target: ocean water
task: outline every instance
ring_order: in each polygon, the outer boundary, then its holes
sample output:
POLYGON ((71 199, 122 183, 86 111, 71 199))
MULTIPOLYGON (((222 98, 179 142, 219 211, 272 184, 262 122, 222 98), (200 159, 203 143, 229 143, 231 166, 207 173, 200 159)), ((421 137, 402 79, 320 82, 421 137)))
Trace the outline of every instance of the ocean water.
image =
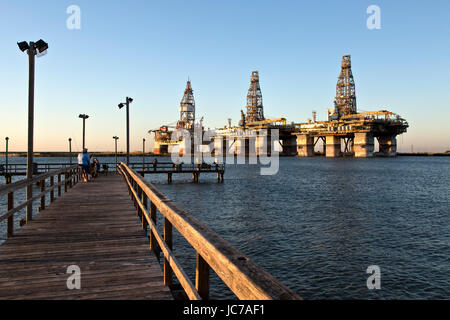
MULTIPOLYGON (((450 288, 448 278, 450 274, 450 157, 412 157, 357 159, 332 159, 318 158, 280 158, 279 173, 273 176, 262 176, 258 165, 227 165, 224 184, 217 184, 215 174, 202 174, 198 184, 193 184, 189 174, 174 175, 172 185, 167 185, 165 175, 147 175, 146 179, 150 181, 169 197, 199 219, 247 256, 305 299, 450 299, 450 288), (381 290, 369 290, 366 283, 370 275, 365 271, 371 265, 378 265, 381 271, 381 290)), ((195 252, 179 234, 174 235, 174 253, 191 279, 195 280, 195 252)), ((213 273, 211 279, 211 299, 222 299, 235 297, 213 273)), ((4 221, 0 225, 0 238, 4 238, 4 221)), ((41 161, 58 162, 55 158, 41 161)), ((3 197, 0 206, 4 208, 3 197)))

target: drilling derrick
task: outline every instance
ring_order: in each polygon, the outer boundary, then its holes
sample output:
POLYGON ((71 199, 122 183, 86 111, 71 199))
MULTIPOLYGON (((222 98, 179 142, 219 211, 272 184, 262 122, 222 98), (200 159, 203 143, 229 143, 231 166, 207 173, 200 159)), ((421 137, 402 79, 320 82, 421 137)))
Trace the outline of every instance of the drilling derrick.
POLYGON ((338 119, 346 115, 356 114, 357 112, 356 103, 355 84, 351 69, 351 60, 350 55, 345 55, 347 56, 343 56, 342 61, 341 72, 338 78, 336 89, 336 97, 334 102, 335 106, 335 115, 338 119))
POLYGON ((247 114, 245 118, 245 122, 248 123, 264 120, 263 107, 262 99, 262 95, 259 82, 259 78, 258 71, 253 71, 252 74, 251 82, 247 97, 247 114))
POLYGON ((185 91, 184 90, 184 95, 180 103, 180 119, 177 123, 177 129, 182 129, 193 130, 195 122, 195 103, 193 94, 193 90, 191 86, 191 83, 188 79, 185 91))

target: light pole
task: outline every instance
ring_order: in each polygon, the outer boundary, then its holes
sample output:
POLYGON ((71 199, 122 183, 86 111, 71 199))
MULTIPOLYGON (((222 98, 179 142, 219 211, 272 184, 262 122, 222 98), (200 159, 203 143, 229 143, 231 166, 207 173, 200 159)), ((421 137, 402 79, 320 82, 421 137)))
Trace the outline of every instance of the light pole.
POLYGON ((145 141, 146 141, 144 137, 143 139, 143 172, 145 172, 145 141))
MULTIPOLYGON (((32 179, 33 173, 33 140, 34 118, 34 93, 35 71, 35 57, 38 53, 43 54, 48 48, 48 44, 41 39, 39 41, 27 43, 26 41, 18 43, 19 49, 23 52, 27 51, 29 59, 29 84, 28 107, 28 139, 27 162, 27 179, 32 179)), ((32 184, 29 184, 26 188, 26 200, 28 201, 26 209, 26 221, 28 222, 32 220, 32 200, 32 184)))
POLYGON ((83 151, 85 148, 85 120, 89 118, 89 116, 85 114, 81 114, 80 113, 79 118, 83 119, 83 130, 82 145, 83 151))
POLYGON ((116 136, 113 136, 113 138, 115 141, 115 162, 116 172, 117 170, 117 140, 120 138, 116 136))
POLYGON ((6 143, 5 158, 5 166, 6 166, 5 170, 5 174, 7 181, 8 179, 8 145, 9 137, 6 137, 5 139, 6 143))
POLYGON ((71 142, 72 140, 69 136, 68 142, 69 140, 69 152, 70 166, 72 166, 72 155, 71 142))
POLYGON ((133 102, 133 99, 129 97, 126 97, 126 101, 125 103, 121 103, 118 105, 119 109, 122 109, 125 105, 126 107, 126 125, 127 135, 126 139, 127 147, 127 167, 129 164, 129 155, 130 151, 129 134, 129 104, 133 102))

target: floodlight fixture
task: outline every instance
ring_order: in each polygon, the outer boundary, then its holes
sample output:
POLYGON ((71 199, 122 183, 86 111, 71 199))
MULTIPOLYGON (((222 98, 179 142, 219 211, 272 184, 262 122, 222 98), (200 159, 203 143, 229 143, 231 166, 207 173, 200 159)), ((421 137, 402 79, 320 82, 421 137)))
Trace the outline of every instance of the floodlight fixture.
POLYGON ((29 49, 29 44, 25 41, 21 42, 18 42, 17 44, 20 50, 23 52, 29 49))

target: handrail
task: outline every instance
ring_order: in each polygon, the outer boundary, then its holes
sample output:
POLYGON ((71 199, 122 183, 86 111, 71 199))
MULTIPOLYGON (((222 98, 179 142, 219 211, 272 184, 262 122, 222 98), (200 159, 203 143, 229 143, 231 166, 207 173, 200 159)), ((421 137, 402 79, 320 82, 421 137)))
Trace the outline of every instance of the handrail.
POLYGON ((143 228, 150 227, 150 247, 155 253, 164 252, 164 282, 169 288, 172 284, 172 273, 176 275, 181 285, 190 299, 209 299, 209 268, 213 269, 216 273, 234 294, 240 299, 252 300, 293 299, 301 299, 298 295, 261 268, 191 214, 177 206, 174 202, 166 197, 150 183, 142 179, 136 171, 121 163, 118 167, 118 171, 124 178, 129 190, 130 195, 137 209, 137 214, 141 219, 143 228), (196 280, 195 288, 172 253, 172 227, 175 227, 197 252, 196 280), (164 239, 158 232, 156 228, 156 215, 157 209, 164 217, 164 239), (146 201, 150 200, 150 207, 146 201))
POLYGON ((48 178, 52 176, 53 175, 54 176, 68 171, 77 169, 78 167, 77 165, 73 165, 45 173, 45 174, 38 175, 29 180, 30 179, 24 179, 10 184, 0 185, 0 196, 9 192, 12 192, 27 186, 48 178))
MULTIPOLYGON (((46 194, 50 192, 50 202, 55 201, 55 188, 57 188, 57 195, 58 197, 62 195, 61 186, 64 185, 64 192, 67 192, 68 188, 72 188, 80 179, 80 174, 81 172, 77 165, 71 166, 55 170, 29 179, 25 179, 14 183, 10 183, 0 186, 0 196, 7 195, 7 211, 0 215, 0 222, 7 219, 7 238, 11 238, 14 233, 14 214, 23 209, 32 205, 33 202, 39 199, 41 200, 40 210, 45 210, 46 194), (15 206, 14 203, 14 192, 20 189, 32 187, 37 182, 39 183, 41 192, 27 200, 15 206), (45 180, 49 178, 49 187, 46 187, 45 180), (58 175, 58 181, 55 183, 54 177, 58 175), (64 180, 61 178, 64 173, 64 180)), ((27 219, 32 218, 32 216, 27 217, 27 219)))

